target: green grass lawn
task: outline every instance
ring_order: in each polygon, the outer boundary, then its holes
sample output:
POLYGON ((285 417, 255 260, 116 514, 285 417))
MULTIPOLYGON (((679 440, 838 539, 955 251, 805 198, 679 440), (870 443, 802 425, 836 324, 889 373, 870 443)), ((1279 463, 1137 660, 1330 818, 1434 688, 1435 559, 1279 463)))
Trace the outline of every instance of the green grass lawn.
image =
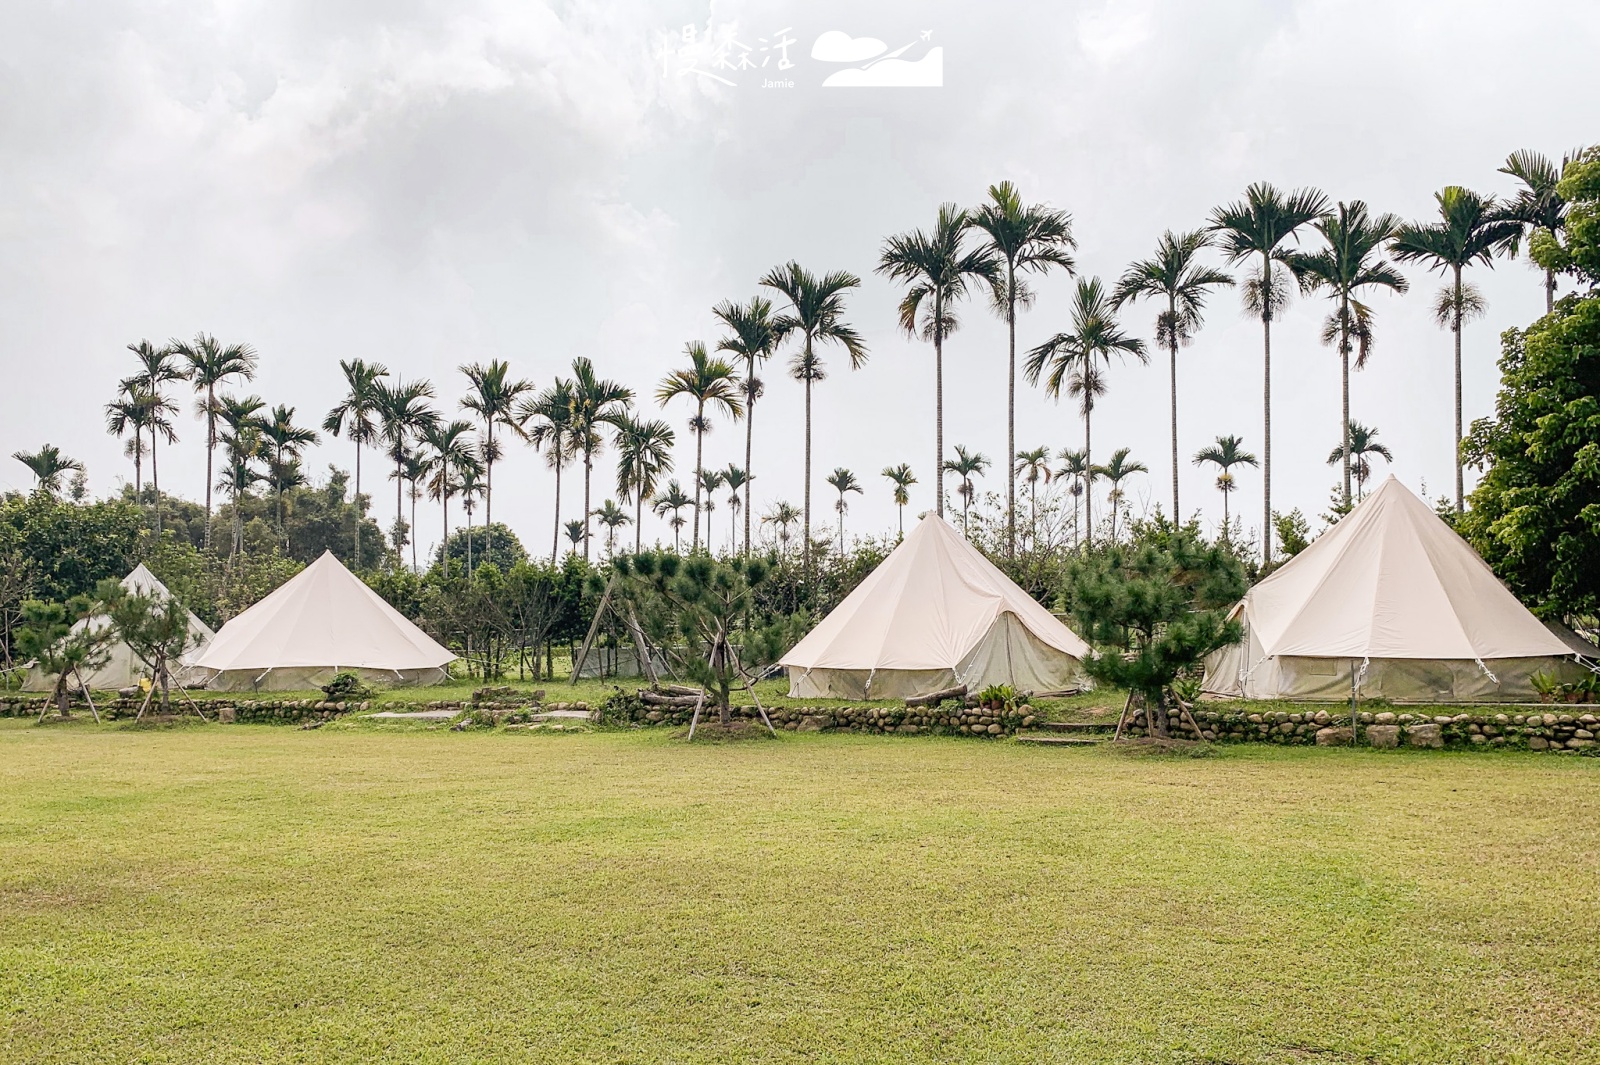
POLYGON ((386 730, 351 720, 310 732, 261 726, 142 728, 0 721, 0 1062, 1592 1062, 1600 1059, 1600 762, 1537 755, 1235 747, 1203 759, 933 738, 787 734, 778 740, 687 746, 662 730, 560 734, 386 730))

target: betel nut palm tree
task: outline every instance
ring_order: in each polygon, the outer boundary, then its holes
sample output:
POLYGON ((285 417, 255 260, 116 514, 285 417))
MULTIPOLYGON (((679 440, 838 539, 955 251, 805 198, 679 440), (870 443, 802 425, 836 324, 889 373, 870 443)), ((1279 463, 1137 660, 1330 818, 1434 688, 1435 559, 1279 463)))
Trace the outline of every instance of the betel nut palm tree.
POLYGON ((1214 243, 1213 235, 1203 230, 1176 234, 1168 229, 1159 240, 1154 256, 1131 264, 1116 285, 1112 299, 1116 307, 1144 297, 1165 304, 1157 313, 1155 341, 1169 353, 1170 427, 1172 514, 1175 520, 1180 520, 1177 353, 1180 347, 1191 343, 1203 322, 1204 303, 1212 288, 1235 283, 1229 275, 1200 262, 1200 253, 1214 243))
MULTIPOLYGON (((987 248, 1001 266, 992 289, 992 306, 1006 321, 1008 334, 1007 367, 1007 454, 1016 454, 1015 424, 1016 402, 1016 310, 1032 305, 1034 295, 1024 276, 1029 273, 1043 274, 1053 269, 1063 269, 1070 277, 1076 266, 1071 254, 1076 247, 1069 213, 1040 205, 1024 205, 1016 186, 1008 180, 989 187, 986 200, 970 213, 973 227, 983 233, 987 248)), ((1016 469, 1008 472, 1006 537, 1008 556, 1015 552, 1016 469)))
POLYGON ((1328 199, 1321 191, 1307 188, 1285 193, 1269 183, 1259 182, 1249 185, 1243 199, 1214 209, 1209 228, 1219 235, 1221 246, 1229 262, 1237 264, 1256 258, 1258 262, 1254 291, 1259 299, 1249 299, 1252 288, 1246 287, 1247 307, 1257 315, 1263 326, 1263 565, 1270 568, 1272 552, 1272 529, 1271 491, 1272 477, 1271 416, 1271 325, 1280 307, 1277 296, 1280 291, 1276 266, 1283 265, 1290 252, 1289 243, 1301 228, 1327 213, 1328 199))
POLYGON ((859 369, 868 359, 868 351, 862 336, 844 320, 844 299, 848 292, 861 286, 860 278, 843 270, 817 277, 793 261, 770 271, 759 283, 783 295, 789 309, 772 320, 780 342, 793 337, 798 339, 798 349, 791 360, 790 375, 803 383, 805 392, 804 481, 803 522, 804 533, 803 562, 807 575, 811 571, 811 481, 813 421, 813 387, 827 376, 819 348, 823 344, 837 344, 845 349, 853 369, 859 369))

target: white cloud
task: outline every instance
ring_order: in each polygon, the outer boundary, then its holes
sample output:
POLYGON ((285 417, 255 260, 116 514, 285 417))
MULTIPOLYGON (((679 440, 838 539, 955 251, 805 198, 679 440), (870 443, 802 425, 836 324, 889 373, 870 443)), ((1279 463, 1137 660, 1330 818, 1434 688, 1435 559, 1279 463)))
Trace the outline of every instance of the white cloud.
POLYGON ((820 61, 841 63, 846 62, 860 62, 871 59, 883 53, 887 47, 883 41, 869 37, 853 38, 843 31, 831 30, 819 35, 812 47, 811 57, 820 61))
POLYGON ((919 60, 885 59, 861 68, 849 68, 833 72, 823 83, 823 87, 938 87, 943 85, 943 47, 933 47, 919 60))

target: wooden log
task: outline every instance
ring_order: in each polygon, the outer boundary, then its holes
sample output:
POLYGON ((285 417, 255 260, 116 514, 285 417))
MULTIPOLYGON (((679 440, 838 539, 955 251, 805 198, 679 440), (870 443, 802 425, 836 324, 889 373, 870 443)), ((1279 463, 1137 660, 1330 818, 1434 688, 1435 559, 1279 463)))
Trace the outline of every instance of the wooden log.
POLYGON ((907 708, 915 707, 936 706, 946 699, 964 699, 967 694, 967 688, 964 684, 938 691, 922 696, 905 698, 905 704, 907 708))
POLYGON ((703 689, 698 687, 672 684, 658 684, 653 685, 653 690, 659 693, 668 695, 697 697, 702 694, 703 689))
POLYGON ((697 696, 681 695, 666 695, 646 689, 638 689, 638 696, 644 704, 650 706, 680 708, 697 706, 704 698, 703 693, 697 696))

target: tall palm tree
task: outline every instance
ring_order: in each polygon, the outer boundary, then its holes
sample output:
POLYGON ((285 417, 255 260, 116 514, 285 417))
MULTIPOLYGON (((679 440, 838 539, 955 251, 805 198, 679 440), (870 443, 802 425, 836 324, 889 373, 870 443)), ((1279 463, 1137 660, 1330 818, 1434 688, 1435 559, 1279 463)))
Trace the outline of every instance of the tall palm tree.
POLYGON ((213 458, 217 441, 217 413, 218 389, 232 377, 248 381, 253 379, 258 363, 257 353, 247 344, 222 344, 213 335, 198 333, 192 342, 173 340, 168 346, 188 363, 188 379, 199 398, 196 411, 206 420, 207 454, 205 516, 203 546, 209 548, 211 541, 213 470, 213 458))
POLYGON ((777 291, 788 301, 789 311, 773 319, 773 327, 780 341, 797 334, 801 344, 791 363, 791 376, 803 382, 805 390, 804 490, 803 513, 804 532, 803 557, 806 574, 811 571, 811 501, 812 393, 814 385, 827 376, 817 347, 824 343, 837 343, 845 349, 853 369, 859 369, 868 357, 866 345, 860 334, 843 320, 845 293, 861 286, 861 279, 847 272, 837 271, 818 278, 792 260, 784 266, 772 269, 759 283, 777 291))
POLYGON ((485 526, 492 531, 492 478, 493 464, 499 457, 494 434, 495 425, 504 425, 515 430, 515 412, 518 400, 535 389, 531 381, 509 378, 510 368, 504 360, 491 360, 487 363, 464 364, 458 370, 467 377, 470 389, 460 402, 461 408, 478 416, 483 421, 485 449, 485 526))
POLYGON ((1054 478, 1067 480, 1069 484, 1069 491, 1073 498, 1073 513, 1074 547, 1081 540, 1078 513, 1080 500, 1084 497, 1092 472, 1084 452, 1065 448, 1058 454, 1062 464, 1054 473, 1054 478))
POLYGON ((482 468, 473 436, 473 427, 468 421, 457 419, 445 424, 440 418, 422 427, 419 437, 429 498, 441 504, 442 520, 441 559, 447 562, 449 539, 449 501, 460 492, 462 471, 469 466, 482 468))
POLYGON ((893 497, 898 513, 899 534, 902 539, 904 535, 903 516, 904 507, 909 503, 909 486, 918 483, 909 465, 903 463, 898 465, 884 468, 881 474, 891 482, 893 497))
POLYGON ((594 517, 607 529, 606 540, 606 548, 608 556, 614 555, 616 530, 621 526, 634 520, 612 500, 608 498, 594 513, 594 517))
POLYGON ((1228 540, 1230 523, 1229 497, 1236 486, 1231 470, 1234 465, 1258 466, 1257 456, 1243 449, 1241 437, 1232 435, 1218 437, 1213 445, 1208 445, 1196 453, 1193 461, 1196 467, 1209 462, 1219 469, 1216 485, 1223 496, 1224 507, 1223 538, 1228 540))
POLYGON ((561 532, 561 475, 564 467, 578 449, 574 426, 574 393, 572 381, 557 377, 553 385, 533 396, 524 398, 515 414, 518 430, 535 449, 543 452, 555 475, 554 522, 551 561, 552 565, 556 562, 561 532))
POLYGON ((762 519, 763 524, 774 525, 776 529, 782 552, 787 555, 790 536, 789 528, 802 518, 802 512, 786 501, 779 501, 762 519))
POLYGON ((711 553, 710 516, 715 508, 715 493, 724 483, 724 471, 701 469, 696 477, 697 495, 703 494, 703 501, 696 507, 697 511, 703 509, 707 517, 706 550, 711 553))
POLYGON ((167 415, 177 413, 177 407, 167 399, 163 386, 170 383, 185 380, 189 377, 179 354, 171 345, 156 347, 146 339, 127 346, 141 366, 135 378, 141 381, 151 398, 151 416, 147 428, 150 433, 150 465, 154 495, 154 526, 157 534, 161 532, 163 508, 160 492, 157 447, 157 437, 164 436, 170 444, 177 439, 175 429, 167 415))
POLYGON ((1030 516, 1029 537, 1030 543, 1036 541, 1037 529, 1037 488, 1041 480, 1048 484, 1052 476, 1050 448, 1042 446, 1029 450, 1016 452, 1013 470, 1013 482, 1016 476, 1022 476, 1028 485, 1030 496, 1030 516))
POLYGON ((569 551, 575 554, 579 545, 583 546, 586 552, 588 548, 590 528, 587 521, 570 520, 562 527, 569 542, 569 551))
POLYGON ((571 434, 584 459, 584 490, 583 549, 585 561, 589 558, 590 543, 591 485, 593 456, 604 445, 598 429, 604 425, 614 426, 632 405, 634 391, 612 381, 599 378, 591 361, 586 357, 578 357, 573 361, 571 434))
MULTIPOLYGON (((1502 207, 1502 216, 1519 224, 1519 236, 1509 244, 1510 255, 1516 255, 1524 238, 1531 244, 1541 231, 1552 240, 1558 241, 1566 226, 1567 203, 1558 191, 1557 186, 1567 166, 1587 149, 1579 149, 1566 153, 1558 165, 1539 152, 1523 149, 1512 153, 1498 172, 1516 178, 1523 187, 1502 207)), ((1553 311, 1556 276, 1552 268, 1544 267, 1544 280, 1547 314, 1553 311)))
POLYGON ((11 456, 29 468, 36 480, 36 490, 54 496, 61 490, 63 475, 67 473, 83 473, 85 468, 82 462, 64 455, 55 445, 43 444, 37 452, 18 451, 11 456))
POLYGON ((1199 253, 1214 244, 1213 234, 1202 230, 1176 234, 1170 229, 1163 234, 1152 257, 1131 264, 1117 283, 1113 297, 1115 307, 1142 297, 1166 303, 1156 316, 1155 342, 1168 350, 1169 362, 1172 503, 1174 520, 1180 520, 1177 361, 1178 348, 1190 344, 1203 322, 1203 307, 1212 287, 1234 284, 1233 278, 1198 261, 1199 253))
POLYGON ((1210 230, 1219 234, 1229 262, 1236 264, 1259 257, 1256 281, 1258 293, 1266 297, 1245 305, 1259 316, 1263 327, 1263 395, 1264 467, 1263 564, 1270 567, 1272 550, 1271 465, 1271 325, 1278 308, 1274 263, 1282 264, 1290 253, 1288 245, 1299 229, 1327 213, 1328 199, 1321 191, 1308 188, 1285 194, 1269 183, 1259 182, 1248 186, 1244 199, 1212 211, 1210 230))
MULTIPOLYGON (((218 486, 229 495, 232 530, 229 558, 230 565, 236 561, 242 566, 244 543, 243 501, 252 486, 266 477, 255 467, 263 452, 260 422, 253 413, 243 414, 252 404, 258 409, 265 405, 253 396, 232 412, 241 416, 227 423, 230 429, 220 435, 226 461, 218 486)), ((216 416, 227 416, 226 397, 216 416)))
POLYGON ((987 245, 966 249, 965 237, 972 224, 969 215, 952 203, 941 204, 932 231, 915 230, 885 239, 876 272, 909 285, 898 309, 899 327, 909 337, 932 341, 935 359, 936 510, 943 516, 943 474, 945 467, 943 437, 942 351, 944 340, 960 326, 954 305, 968 295, 970 285, 981 281, 992 288, 1002 282, 1000 263, 987 245))
MULTIPOLYGON (((1400 294, 1408 290, 1408 281, 1381 257, 1386 243, 1402 223, 1396 214, 1370 215, 1365 202, 1339 202, 1334 212, 1313 223, 1327 245, 1314 253, 1291 255, 1287 262, 1304 292, 1325 291, 1336 306, 1323 325, 1322 337, 1324 344, 1336 344, 1341 359, 1342 427, 1349 430, 1349 386, 1352 350, 1356 351, 1355 369, 1363 369, 1373 344, 1373 311, 1362 298, 1366 289, 1384 288, 1400 294)), ((1343 499, 1346 506, 1350 504, 1351 470, 1348 460, 1343 464, 1343 499)))
POLYGON ((729 502, 732 517, 730 553, 740 553, 738 534, 738 521, 740 512, 744 505, 744 499, 740 496, 741 489, 748 495, 750 479, 745 469, 735 464, 731 464, 721 472, 722 482, 730 491, 729 502))
MULTIPOLYGON (((425 430, 439 420, 439 415, 426 401, 436 395, 432 385, 426 379, 408 383, 397 377, 392 385, 383 379, 375 382, 379 437, 387 446, 387 456, 395 465, 396 498, 395 527, 397 534, 403 523, 403 500, 402 495, 405 463, 412 442, 420 437, 425 430)), ((402 546, 396 539, 396 551, 402 546)))
POLYGON ((853 472, 846 468, 836 468, 825 480, 839 494, 835 506, 838 517, 838 536, 839 552, 842 557, 845 551, 844 532, 844 517, 848 510, 847 493, 853 492, 861 495, 863 490, 853 472))
MULTIPOLYGON (((1074 294, 1071 331, 1057 334, 1030 352, 1025 367, 1025 376, 1030 384, 1038 384, 1042 377, 1047 394, 1059 399, 1063 383, 1067 384, 1069 393, 1080 398, 1085 430, 1084 462, 1092 466, 1092 413, 1095 401, 1105 390, 1103 369, 1114 355, 1124 358, 1131 354, 1143 362, 1149 361, 1144 342, 1127 334, 1117 321, 1115 304, 1098 277, 1078 280, 1074 294)), ((1086 491, 1084 501, 1085 519, 1084 542, 1092 543, 1092 493, 1086 491)))
POLYGON ((1458 514, 1464 507, 1464 465, 1460 448, 1462 436, 1462 381, 1461 358, 1463 321, 1484 311, 1484 299, 1463 282, 1463 270, 1476 262, 1492 267, 1494 254, 1509 250, 1521 234, 1521 223, 1503 217, 1495 200, 1459 186, 1449 186, 1434 195, 1441 215, 1437 222, 1404 224, 1396 231, 1390 251, 1401 261, 1421 261, 1431 269, 1450 274, 1451 282, 1435 305, 1435 318, 1454 334, 1455 362, 1455 420, 1454 431, 1455 503, 1458 514))
POLYGON ((1148 469, 1142 462, 1130 460, 1130 448, 1124 447, 1115 451, 1109 462, 1096 468, 1098 476, 1111 482, 1112 487, 1107 497, 1111 505, 1111 515, 1110 538, 1114 544, 1116 540, 1116 525, 1118 512, 1125 497, 1120 485, 1125 478, 1135 473, 1147 473, 1148 469))
POLYGON ((105 405, 107 433, 120 438, 131 431, 132 437, 126 442, 125 453, 135 462, 135 499, 142 498, 142 463, 146 450, 144 435, 151 419, 156 398, 146 391, 138 377, 122 380, 116 400, 105 405))
POLYGON ((694 475, 696 504, 693 531, 692 549, 698 550, 700 543, 700 504, 703 475, 703 437, 711 429, 711 422, 706 413, 707 404, 719 406, 736 422, 743 414, 739 379, 732 365, 724 359, 711 356, 702 342, 694 341, 685 345, 685 352, 691 361, 689 367, 672 371, 663 379, 655 395, 662 408, 679 395, 688 396, 695 404, 695 413, 688 422, 696 442, 694 475))
MULTIPOLYGON (((758 365, 772 356, 780 340, 772 312, 772 302, 764 297, 756 296, 743 306, 726 300, 715 307, 713 313, 730 330, 730 334, 719 342, 718 349, 744 359, 744 392, 746 432, 744 471, 753 470, 753 416, 755 403, 763 391, 762 383, 757 374, 758 365)), ((745 494, 743 502, 744 520, 744 537, 743 552, 748 555, 750 542, 750 476, 741 481, 745 494)))
POLYGON ((653 510, 659 516, 671 515, 669 523, 674 532, 674 552, 681 551, 680 531, 686 523, 680 512, 685 507, 693 505, 694 499, 685 493, 677 480, 670 480, 665 490, 658 494, 653 504, 653 510))
MULTIPOLYGON (((1043 274, 1054 268, 1064 269, 1070 277, 1076 267, 1070 252, 1076 248, 1069 214, 1040 205, 1023 205, 1018 189, 1008 180, 989 187, 987 200, 971 213, 972 225, 986 234, 986 247, 1002 267, 992 293, 994 309, 1005 319, 1008 329, 1008 379, 1007 454, 1015 454, 1016 311, 1031 305, 1035 296, 1022 275, 1029 272, 1043 274)), ((1007 494, 1007 555, 1015 551, 1015 492, 1018 469, 1008 473, 1007 494)))
POLYGON ((969 509, 975 493, 972 477, 976 475, 982 475, 990 464, 990 460, 980 453, 968 453, 962 445, 955 445, 956 459, 946 461, 946 469, 960 477, 958 492, 963 502, 963 534, 967 534, 969 509))
POLYGON ((1367 427, 1358 422, 1352 422, 1347 425, 1343 442, 1331 451, 1327 465, 1335 465, 1343 461, 1347 469, 1354 465, 1358 489, 1357 499, 1364 497, 1364 486, 1371 473, 1369 455, 1381 456, 1385 461, 1392 463, 1394 458, 1387 446, 1377 441, 1378 430, 1374 427, 1367 427))
POLYGON ((465 517, 466 539, 466 573, 470 576, 474 571, 473 517, 478 499, 482 498, 484 492, 483 473, 483 464, 480 449, 472 452, 472 461, 463 464, 459 471, 460 482, 458 492, 461 498, 465 517))
POLYGON ((635 507, 636 554, 642 547, 642 516, 645 503, 655 496, 660 478, 673 470, 672 448, 675 444, 675 432, 665 421, 636 419, 625 415, 616 425, 614 442, 618 455, 617 486, 618 495, 623 502, 634 501, 635 507))
POLYGON ((325 417, 322 428, 335 437, 346 435, 355 445, 355 477, 354 500, 356 511, 354 538, 354 560, 358 567, 361 561, 360 541, 362 518, 360 498, 362 493, 362 448, 375 442, 378 437, 376 424, 378 395, 376 386, 379 380, 388 376, 387 368, 380 364, 354 359, 339 362, 347 390, 345 396, 325 417))
POLYGON ((273 409, 264 421, 261 432, 267 446, 267 457, 277 503, 279 535, 284 535, 285 526, 284 491, 299 472, 297 464, 305 448, 315 443, 318 439, 316 431, 293 424, 295 408, 280 404, 273 409))

